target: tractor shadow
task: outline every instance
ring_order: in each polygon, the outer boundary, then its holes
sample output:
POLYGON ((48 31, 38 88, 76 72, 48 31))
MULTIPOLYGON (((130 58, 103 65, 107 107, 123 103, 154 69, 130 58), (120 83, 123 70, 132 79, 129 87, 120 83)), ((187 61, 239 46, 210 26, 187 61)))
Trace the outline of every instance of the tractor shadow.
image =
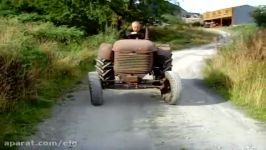
POLYGON ((134 90, 120 89, 119 90, 115 89, 107 89, 103 91, 104 95, 105 103, 104 105, 114 105, 123 107, 124 106, 128 107, 128 105, 131 105, 132 107, 137 106, 147 106, 153 104, 157 105, 161 103, 160 100, 160 91, 156 89, 138 89, 134 90))
POLYGON ((182 79, 182 91, 180 100, 177 103, 177 105, 186 106, 191 106, 208 105, 212 105, 226 102, 226 100, 217 94, 217 92, 210 88, 205 84, 203 80, 199 79, 182 79))
MULTIPOLYGON (((160 92, 158 89, 147 89, 125 90, 118 90, 106 89, 108 90, 104 90, 104 93, 105 105, 109 106, 114 105, 124 107, 122 106, 128 107, 128 105, 131 105, 132 107, 137 106, 161 105, 168 105, 164 102, 161 97, 160 92)), ((212 105, 226 102, 226 100, 217 94, 214 90, 209 88, 203 81, 204 80, 196 79, 182 79, 182 87, 181 96, 179 100, 176 105, 170 105, 169 106, 173 107, 178 106, 189 106, 208 105, 212 105)))

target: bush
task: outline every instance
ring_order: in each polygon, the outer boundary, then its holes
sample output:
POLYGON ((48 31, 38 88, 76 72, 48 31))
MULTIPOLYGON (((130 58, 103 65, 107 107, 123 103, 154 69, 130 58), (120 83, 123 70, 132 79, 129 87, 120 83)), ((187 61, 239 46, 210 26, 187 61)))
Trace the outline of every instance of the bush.
POLYGON ((76 42, 81 40, 84 36, 84 32, 74 27, 69 28, 65 26, 61 26, 57 27, 55 26, 51 23, 46 23, 41 25, 35 30, 37 31, 30 31, 29 33, 34 36, 37 37, 42 40, 55 40, 60 42, 69 43, 74 41, 76 42))
MULTIPOLYGON (((106 24, 110 24, 111 20, 115 13, 105 4, 107 2, 99 1, 76 1, 54 0, 37 0, 33 1, 27 0, 3 0, 0 3, 0 10, 10 10, 19 13, 36 13, 34 14, 21 16, 22 21, 35 21, 44 20, 48 19, 58 26, 60 25, 64 25, 81 28, 85 30, 89 34, 94 34, 100 31, 104 30, 106 24), (49 16, 49 18, 43 17, 41 16, 49 16)), ((4 15, 9 12, 3 12, 4 15)))
POLYGON ((192 25, 192 26, 197 27, 203 26, 202 25, 202 23, 198 21, 197 22, 193 22, 192 25))
POLYGON ((266 5, 262 6, 261 6, 258 8, 253 12, 253 16, 255 20, 255 21, 259 27, 266 27, 266 5))
MULTIPOLYGON (((51 107, 58 99, 58 97, 74 86, 77 81, 83 79, 87 72, 93 69, 96 52, 99 43, 106 41, 113 41, 117 37, 113 29, 105 33, 87 38, 83 37, 83 32, 74 28, 60 27, 56 27, 49 23, 23 23, 16 18, 0 18, 0 102, 0 149, 7 149, 1 142, 6 141, 20 141, 25 140, 25 137, 33 133, 35 125, 43 119, 48 116, 51 107), (65 44, 64 40, 70 41, 65 44)), ((17 149, 13 147, 10 149, 17 149)))
MULTIPOLYGON (((0 60, 0 70, 1 68, 0 77, 0 95, 2 95, 2 102, 4 101, 9 101, 9 104, 14 104, 12 103, 17 101, 15 100, 29 98, 32 94, 36 92, 35 90, 36 81, 32 75, 32 74, 23 63, 20 59, 15 57, 11 59, 9 58, 11 57, 3 56, 1 53, 0 60)), ((2 107, 0 104, 0 110, 7 109, 5 110, 10 110, 13 108, 7 107, 8 103, 6 102, 4 106, 5 108, 1 108, 2 107)))
MULTIPOLYGON (((65 26, 56 27, 51 23, 21 23, 18 17, 10 19, 0 18, 0 27, 1 25, 0 35, 0 112, 11 110, 6 106, 7 102, 9 105, 11 101, 15 102, 24 99, 31 99, 42 94, 42 88, 52 88, 46 85, 38 85, 41 83, 48 83, 53 80, 57 80, 59 81, 64 79, 68 80, 80 76, 82 71, 85 71, 92 66, 94 57, 96 52, 94 49, 98 48, 99 44, 103 42, 113 42, 117 37, 117 32, 112 29, 106 29, 108 32, 86 38, 83 32, 73 27, 69 28, 65 26)), ((51 92, 49 89, 45 94, 51 92)))
POLYGON ((184 24, 184 23, 181 18, 170 14, 164 14, 163 16, 162 14, 162 18, 166 23, 173 24, 184 24))
POLYGON ((16 15, 16 12, 15 12, 11 10, 0 10, 0 16, 9 16, 16 15))
POLYGON ((43 16, 36 13, 23 13, 17 16, 18 20, 22 21, 23 23, 28 22, 44 21, 48 21, 51 19, 47 16, 43 16))

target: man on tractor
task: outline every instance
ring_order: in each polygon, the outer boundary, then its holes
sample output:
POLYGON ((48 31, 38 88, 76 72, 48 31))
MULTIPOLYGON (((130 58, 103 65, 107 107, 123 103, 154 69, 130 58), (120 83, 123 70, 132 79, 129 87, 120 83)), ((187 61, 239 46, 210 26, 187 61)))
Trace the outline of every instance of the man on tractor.
POLYGON ((178 75, 172 71, 172 55, 170 46, 163 44, 157 45, 148 39, 148 32, 147 28, 142 30, 141 25, 138 21, 134 21, 131 25, 132 30, 127 32, 123 39, 117 41, 112 44, 106 43, 101 44, 96 61, 96 72, 89 72, 88 77, 91 101, 94 106, 98 106, 104 104, 103 89, 135 89, 156 88, 160 90, 161 92, 162 99, 169 104, 174 105, 180 97, 181 87, 181 80, 178 75), (144 78, 148 74, 153 77, 149 79, 144 78))
POLYGON ((128 39, 144 39, 148 40, 148 30, 146 26, 145 29, 142 29, 142 25, 139 23, 141 22, 135 21, 133 23, 132 21, 131 28, 133 28, 129 31, 126 31, 125 37, 123 38, 128 39))
MULTIPOLYGON (((158 46, 157 44, 157 49, 154 56, 154 64, 159 67, 161 67, 159 68, 164 71, 171 70, 172 68, 172 64, 171 66, 172 60, 171 58, 172 54, 172 53, 170 49, 170 46, 166 44, 159 44, 158 46)), ((134 39, 149 40, 148 32, 148 28, 146 25, 144 29, 139 21, 135 21, 131 23, 131 29, 127 31, 126 32, 124 38, 125 39, 134 39)), ((154 70, 155 74, 162 74, 162 72, 156 72, 159 70, 154 70)))

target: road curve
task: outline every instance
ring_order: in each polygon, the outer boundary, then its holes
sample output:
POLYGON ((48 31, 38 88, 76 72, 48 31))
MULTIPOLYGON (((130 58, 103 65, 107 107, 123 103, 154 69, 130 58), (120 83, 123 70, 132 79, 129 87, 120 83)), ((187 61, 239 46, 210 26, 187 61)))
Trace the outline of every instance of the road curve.
MULTIPOLYGON (((77 145, 72 146, 68 145, 54 146, 49 147, 45 146, 33 146, 30 149, 70 149, 91 150, 176 150, 180 149, 199 150, 203 149, 218 150, 256 150, 266 150, 266 128, 264 124, 249 118, 240 110, 218 96, 204 86, 202 82, 201 69, 204 64, 205 59, 215 54, 217 44, 209 44, 202 46, 178 51, 173 53, 173 70, 179 73, 182 79, 182 83, 183 89, 181 98, 177 106, 170 106, 161 101, 159 91, 153 89, 141 90, 104 90, 105 105, 98 107, 94 107, 90 105, 89 93, 86 81, 78 85, 72 93, 64 96, 65 101, 60 102, 59 105, 55 106, 51 117, 43 122, 38 127, 38 132, 29 139, 35 142, 42 141, 77 141, 77 145)), ((29 149, 28 147, 23 147, 20 149, 29 149)))

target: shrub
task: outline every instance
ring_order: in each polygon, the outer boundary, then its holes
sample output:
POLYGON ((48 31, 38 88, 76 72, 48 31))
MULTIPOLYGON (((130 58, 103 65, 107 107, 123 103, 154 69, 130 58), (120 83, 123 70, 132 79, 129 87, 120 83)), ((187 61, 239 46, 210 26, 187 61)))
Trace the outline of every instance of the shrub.
MULTIPOLYGON (((50 114, 50 108, 58 98, 61 95, 75 85, 79 80, 83 79, 87 72, 93 69, 97 45, 104 41, 113 41, 116 36, 114 30, 110 30, 97 36, 86 38, 83 36, 83 32, 75 28, 59 27, 54 26, 50 23, 35 22, 33 23, 22 23, 18 17, 6 18, 0 17, 0 104, 0 149, 8 149, 1 142, 4 141, 24 141, 26 136, 30 136, 35 130, 35 125, 50 114), (65 39, 69 42, 64 42, 65 39)), ((16 149, 14 146, 10 149, 16 149)))
POLYGON ((0 71, 1 69, 0 76, 0 94, 2 98, 1 97, 0 111, 8 111, 13 109, 9 106, 11 106, 19 99, 24 99, 29 98, 35 94, 36 92, 36 81, 31 71, 28 66, 24 63, 22 58, 20 57, 18 53, 13 53, 15 54, 9 53, 10 49, 5 49, 2 47, 0 47, 2 49, 0 52, 0 71))
POLYGON ((254 16, 255 21, 259 27, 266 27, 266 5, 265 5, 258 7, 253 13, 253 18, 254 16))
POLYGON ((101 42, 113 42, 117 37, 117 32, 112 29, 106 29, 107 32, 97 35, 85 38, 83 32, 75 28, 68 28, 65 26, 56 27, 51 23, 21 23, 16 16, 15 18, 9 19, 0 18, 0 25, 2 30, 0 30, 0 107, 0 111, 7 111, 11 110, 13 103, 23 99, 28 100, 38 99, 44 95, 42 94, 53 93, 59 93, 59 91, 51 91, 52 88, 47 85, 54 80, 59 82, 62 80, 69 80, 81 76, 83 71, 86 71, 93 66, 93 59, 96 52, 95 50, 101 42), (42 92, 44 88, 46 91, 42 92))
POLYGON ((36 0, 32 1, 28 0, 2 0, 0 3, 1 8, 0 6, 0 10, 8 10, 14 11, 20 13, 36 13, 33 15, 27 15, 21 16, 22 21, 39 20, 44 20, 48 19, 58 26, 61 25, 67 25, 73 27, 78 27, 84 29, 87 33, 92 34, 97 33, 103 29, 104 29, 105 25, 110 23, 114 13, 106 3, 102 1, 76 1, 54 0, 36 0), (50 18, 42 17, 37 15, 48 16, 50 18))
POLYGON ((0 16, 11 16, 16 14, 17 13, 11 10, 0 10, 0 16))
POLYGON ((69 43, 74 41, 76 42, 80 40, 84 37, 84 32, 74 27, 69 28, 65 26, 61 26, 57 27, 55 26, 51 23, 46 23, 41 25, 34 31, 33 31, 28 32, 36 37, 37 37, 42 40, 55 40, 60 42, 69 43))
POLYGON ((18 20, 22 21, 23 23, 28 22, 44 21, 48 21, 51 19, 47 16, 40 15, 36 13, 23 13, 17 16, 18 20))
POLYGON ((192 26, 197 27, 203 26, 202 25, 202 23, 198 21, 197 22, 193 22, 192 25, 192 26))
POLYGON ((181 18, 170 14, 164 14, 163 16, 162 14, 162 18, 166 23, 173 24, 183 24, 183 22, 181 18))

